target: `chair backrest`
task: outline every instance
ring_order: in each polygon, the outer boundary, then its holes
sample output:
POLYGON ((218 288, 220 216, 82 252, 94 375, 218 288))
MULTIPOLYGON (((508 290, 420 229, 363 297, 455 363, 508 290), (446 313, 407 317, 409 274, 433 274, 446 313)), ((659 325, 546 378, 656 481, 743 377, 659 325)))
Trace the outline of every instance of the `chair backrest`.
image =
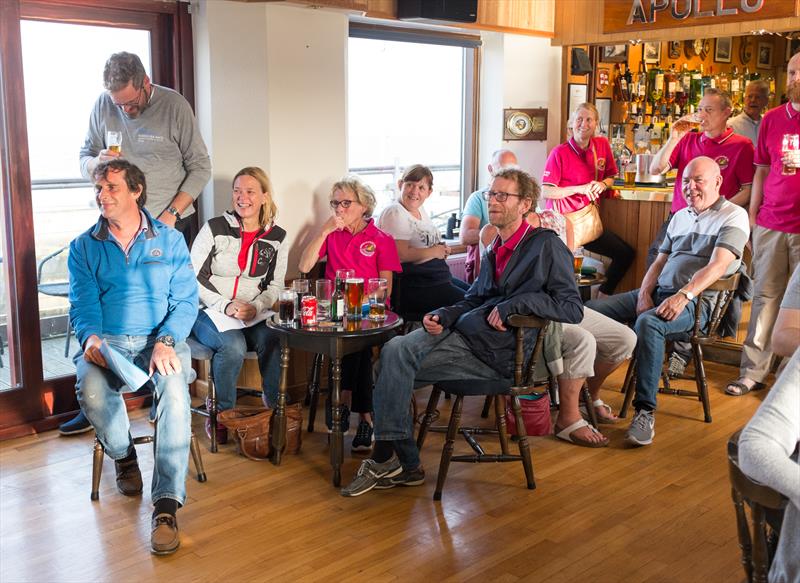
POLYGON ((732 488, 732 496, 736 513, 739 542, 742 553, 742 562, 749 582, 756 581, 766 583, 768 571, 774 555, 774 549, 777 542, 777 532, 772 536, 768 536, 766 515, 767 511, 782 513, 787 503, 787 499, 782 494, 767 486, 754 481, 744 474, 738 464, 738 441, 741 430, 733 434, 728 443, 728 458, 729 476, 732 488), (744 507, 745 501, 750 508, 752 527, 748 523, 744 507))
POLYGON ((740 273, 737 272, 729 276, 721 278, 704 290, 701 296, 712 293, 717 294, 714 298, 710 317, 704 334, 701 325, 701 314, 702 310, 696 310, 695 315, 695 321, 693 331, 694 337, 703 337, 707 339, 717 339, 720 325, 727 311, 739 285, 740 273))
POLYGON ((44 267, 46 263, 54 259, 70 247, 67 245, 62 247, 56 251, 46 256, 39 261, 37 265, 37 285, 42 284, 42 276, 44 267))
POLYGON ((536 377, 535 373, 536 365, 541 359, 544 341, 550 321, 534 316, 529 316, 513 314, 507 318, 507 323, 515 330, 516 346, 515 351, 514 382, 517 387, 534 385, 536 377), (527 367, 525 367, 525 355, 524 340, 525 330, 535 329, 539 330, 534 344, 531 348, 527 367))

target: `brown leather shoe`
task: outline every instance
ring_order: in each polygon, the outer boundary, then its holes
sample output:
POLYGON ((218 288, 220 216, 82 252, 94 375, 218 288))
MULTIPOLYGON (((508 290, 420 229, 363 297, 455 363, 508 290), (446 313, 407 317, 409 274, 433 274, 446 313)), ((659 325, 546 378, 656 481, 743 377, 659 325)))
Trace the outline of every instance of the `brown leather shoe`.
POLYGON ((137 459, 134 454, 133 460, 125 461, 115 460, 116 482, 118 489, 121 493, 127 496, 134 496, 142 494, 143 484, 141 474, 138 465, 137 459))
POLYGON ((176 517, 168 513, 162 513, 152 517, 151 538, 151 553, 158 555, 168 555, 173 553, 179 548, 180 544, 179 534, 176 517))

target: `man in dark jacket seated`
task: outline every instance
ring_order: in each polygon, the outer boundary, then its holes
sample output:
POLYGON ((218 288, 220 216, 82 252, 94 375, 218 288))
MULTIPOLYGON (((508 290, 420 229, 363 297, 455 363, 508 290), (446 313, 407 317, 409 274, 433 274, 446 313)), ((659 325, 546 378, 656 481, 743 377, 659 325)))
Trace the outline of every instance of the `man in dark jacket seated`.
MULTIPOLYGON (((489 222, 498 228, 498 238, 482 262, 479 276, 461 301, 454 305, 436 310, 424 316, 422 328, 388 342, 381 353, 379 376, 374 388, 375 430, 376 442, 372 457, 363 462, 351 484, 342 489, 342 496, 358 496, 374 488, 385 489, 400 485, 414 486, 424 483, 424 474, 413 435, 414 422, 409 406, 415 385, 443 380, 495 380, 512 378, 515 343, 514 333, 503 324, 510 314, 531 315, 560 322, 579 323, 583 317, 583 308, 574 277, 571 254, 555 233, 548 229, 531 227, 523 218, 536 206, 541 188, 528 174, 514 166, 496 171, 489 190, 483 195, 488 200, 489 222)), ((536 330, 526 332, 525 343, 529 348, 535 340, 536 330)))

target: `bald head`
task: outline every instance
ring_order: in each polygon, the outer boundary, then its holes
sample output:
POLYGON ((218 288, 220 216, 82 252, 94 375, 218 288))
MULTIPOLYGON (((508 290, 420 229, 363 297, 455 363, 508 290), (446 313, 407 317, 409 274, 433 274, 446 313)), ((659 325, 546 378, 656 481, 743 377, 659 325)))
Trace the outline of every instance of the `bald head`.
POLYGON ((488 167, 489 172, 492 176, 496 172, 506 167, 518 165, 516 154, 510 150, 506 149, 499 149, 493 153, 491 161, 488 167))
POLYGON ((787 98, 792 102, 796 109, 800 108, 800 52, 794 55, 789 61, 787 68, 787 98))
POLYGON ((707 209, 719 199, 719 192, 722 181, 719 165, 711 158, 704 156, 700 156, 689 162, 682 172, 682 192, 688 206, 699 213, 707 209))

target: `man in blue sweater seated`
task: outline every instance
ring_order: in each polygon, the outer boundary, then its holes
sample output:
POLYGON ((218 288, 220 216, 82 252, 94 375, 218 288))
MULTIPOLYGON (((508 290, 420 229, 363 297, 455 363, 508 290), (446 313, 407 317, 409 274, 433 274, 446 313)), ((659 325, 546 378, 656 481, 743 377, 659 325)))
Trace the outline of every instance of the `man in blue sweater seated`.
MULTIPOLYGON (((374 488, 385 489, 397 486, 415 486, 424 483, 424 474, 413 435, 413 419, 409 407, 415 385, 445 380, 499 380, 513 378, 515 335, 504 323, 510 314, 531 315, 560 322, 579 323, 583 316, 582 302, 575 282, 571 254, 553 230, 531 227, 524 218, 536 205, 541 188, 528 174, 516 167, 507 167, 494 172, 492 184, 484 194, 488 204, 489 222, 498 229, 499 234, 481 263, 479 275, 462 300, 454 305, 436 310, 424 316, 422 328, 388 342, 381 353, 379 374, 373 393, 376 444, 371 458, 363 462, 351 484, 341 490, 343 496, 358 496, 374 488)), ((536 331, 526 331, 526 345, 534 343, 536 331)))
POLYGON ((153 218, 145 208, 146 184, 143 171, 126 160, 116 159, 99 163, 94 172, 96 200, 102 214, 96 225, 71 242, 68 266, 70 282, 70 318, 82 351, 75 355, 78 399, 106 452, 115 462, 117 487, 125 496, 141 495, 142 482, 122 394, 140 388, 127 386, 109 367, 101 351, 104 343, 150 375, 157 405, 154 468, 151 495, 155 508, 152 520, 151 548, 154 554, 170 554, 180 546, 175 512, 185 502, 185 484, 191 435, 188 384, 190 369, 190 351, 185 341, 196 318, 198 307, 197 285, 188 250, 181 234, 153 218))

